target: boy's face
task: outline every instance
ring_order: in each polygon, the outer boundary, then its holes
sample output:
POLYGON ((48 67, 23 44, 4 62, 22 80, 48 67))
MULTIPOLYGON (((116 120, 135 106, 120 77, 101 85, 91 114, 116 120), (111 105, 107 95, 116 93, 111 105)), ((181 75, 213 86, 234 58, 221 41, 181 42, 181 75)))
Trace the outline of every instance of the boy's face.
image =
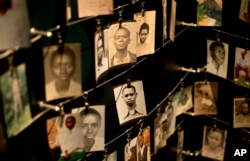
POLYGON ((215 50, 211 52, 213 52, 212 56, 214 60, 217 64, 222 65, 224 61, 225 57, 225 51, 223 47, 219 46, 218 46, 213 49, 215 50))
POLYGON ((143 43, 146 41, 146 40, 148 36, 148 30, 146 29, 142 29, 140 33, 139 32, 140 42, 143 43))
POLYGON ((96 115, 92 114, 89 114, 85 115, 82 119, 82 132, 85 138, 88 139, 94 139, 96 136, 100 128, 100 121, 98 117, 96 115))

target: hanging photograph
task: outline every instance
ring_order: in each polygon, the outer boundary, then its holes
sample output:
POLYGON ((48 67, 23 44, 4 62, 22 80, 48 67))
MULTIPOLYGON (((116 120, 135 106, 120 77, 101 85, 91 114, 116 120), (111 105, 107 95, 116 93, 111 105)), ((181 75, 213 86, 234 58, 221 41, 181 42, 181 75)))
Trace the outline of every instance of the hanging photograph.
POLYGON ((240 19, 245 22, 250 24, 250 1, 248 0, 241 0, 241 3, 239 13, 239 19, 240 19))
POLYGON ((247 50, 242 48, 236 47, 235 51, 235 55, 234 72, 234 79, 235 83, 245 87, 250 88, 249 82, 250 80, 249 76, 250 68, 250 50, 247 50))
POLYGON ((172 0, 171 3, 171 8, 170 23, 170 27, 169 36, 170 40, 174 42, 175 38, 175 34, 176 20, 176 16, 177 2, 174 0, 172 0))
POLYGON ((75 114, 76 113, 80 113, 80 120, 83 137, 83 141, 84 149, 86 149, 86 152, 103 151, 105 150, 105 106, 103 105, 96 105, 94 106, 89 106, 89 110, 88 108, 87 112, 85 107, 74 108, 71 112, 75 114))
POLYGON ((248 98, 235 98, 234 101, 234 125, 233 123, 234 128, 250 128, 250 99, 248 98))
POLYGON ((162 24, 163 34, 163 43, 167 38, 167 2, 168 4, 167 0, 162 0, 162 22, 163 26, 162 24))
POLYGON ((27 83, 26 74, 26 65, 23 63, 4 73, 0 78, 0 85, 1 99, 3 107, 3 113, 5 124, 7 137, 9 138, 13 136, 17 133, 25 126, 30 122, 32 118, 29 99, 27 83))
POLYGON ((113 0, 77 0, 78 10, 78 17, 80 18, 92 16, 105 15, 109 15, 113 14, 113 0))
POLYGON ((155 27, 156 11, 145 11, 144 16, 142 14, 142 12, 141 12, 134 14, 134 20, 136 20, 137 26, 137 38, 136 53, 137 57, 139 57, 145 55, 152 54, 154 53, 155 43, 155 27))
POLYGON ((166 103, 161 106, 161 113, 154 121, 154 142, 154 152, 155 154, 159 151, 158 150, 167 145, 167 139, 173 134, 175 130, 176 120, 176 110, 172 104, 169 101, 165 107, 165 105, 166 103))
POLYGON ((222 14, 223 4, 223 0, 197 0, 197 25, 200 26, 222 26, 222 14))
POLYGON ((46 123, 47 134, 48 142, 51 154, 52 161, 67 160, 77 161, 87 155, 85 150, 82 130, 82 126, 79 113, 76 114, 68 114, 61 116, 55 117, 47 120, 46 123))
POLYGON ((201 155, 204 157, 210 158, 216 160, 223 161, 224 157, 226 143, 227 131, 216 127, 211 127, 205 126, 204 129, 203 137, 203 141, 201 155))
POLYGON ((108 54, 104 52, 108 51, 105 48, 105 44, 106 42, 104 36, 105 38, 105 33, 104 31, 100 31, 95 33, 95 67, 96 81, 98 81, 98 80, 103 73, 108 70, 108 54))
POLYGON ((182 152, 183 151, 184 139, 184 130, 180 130, 182 131, 178 131, 178 136, 177 151, 177 155, 176 153, 177 156, 176 161, 183 161, 184 159, 182 152))
POLYGON ((217 108, 218 90, 218 84, 217 82, 213 82, 205 81, 203 82, 195 82, 194 91, 194 113, 196 114, 207 115, 211 114, 212 115, 216 115, 217 113, 217 108))
POLYGON ((59 53, 58 46, 56 45, 48 46, 43 48, 44 64, 45 89, 46 101, 49 101, 57 99, 71 97, 79 95, 82 93, 82 77, 81 72, 82 68, 81 61, 81 47, 79 43, 72 43, 70 44, 64 44, 63 51, 63 53, 59 53))
POLYGON ((207 71, 218 76, 223 78, 227 78, 228 62, 229 48, 228 44, 212 40, 207 40, 207 71))
POLYGON ((110 154, 108 154, 107 159, 107 160, 105 158, 101 161, 113 161, 117 161, 117 151, 115 151, 110 154))
POLYGON ((193 86, 188 86, 190 87, 182 88, 184 89, 177 92, 173 95, 172 101, 172 105, 175 106, 176 112, 176 116, 177 116, 187 111, 193 107, 192 92, 193 86))
POLYGON ((151 159, 151 157, 150 144, 147 143, 150 143, 150 135, 149 137, 150 131, 149 133, 150 128, 148 127, 146 127, 143 131, 143 133, 142 134, 138 134, 137 137, 136 137, 129 141, 131 142, 128 145, 128 142, 125 146, 124 151, 124 160, 127 161, 150 161, 151 159))
POLYGON ((129 84, 126 83, 114 88, 114 92, 116 103, 116 107, 118 115, 120 125, 122 125, 131 121, 136 120, 143 117, 147 116, 147 113, 145 99, 144 93, 143 84, 141 80, 137 81, 134 81, 129 84))
POLYGON ((136 52, 136 29, 137 29, 135 21, 129 21, 125 22, 122 22, 120 29, 119 27, 119 23, 117 23, 110 25, 108 33, 109 33, 109 67, 113 67, 118 66, 125 64, 132 64, 136 63, 137 59, 136 52))
POLYGON ((30 47, 30 28, 29 19, 26 0, 1 0, 0 3, 0 51, 18 47, 19 48, 26 48, 30 47))

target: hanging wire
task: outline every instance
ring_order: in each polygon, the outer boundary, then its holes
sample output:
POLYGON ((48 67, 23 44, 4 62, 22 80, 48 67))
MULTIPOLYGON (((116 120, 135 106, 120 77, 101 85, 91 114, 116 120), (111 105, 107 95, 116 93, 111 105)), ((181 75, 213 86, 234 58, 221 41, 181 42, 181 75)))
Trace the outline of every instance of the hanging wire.
POLYGON ((249 38, 241 36, 227 32, 219 30, 213 28, 212 30, 213 30, 217 32, 221 33, 235 37, 247 40, 249 40, 249 38))

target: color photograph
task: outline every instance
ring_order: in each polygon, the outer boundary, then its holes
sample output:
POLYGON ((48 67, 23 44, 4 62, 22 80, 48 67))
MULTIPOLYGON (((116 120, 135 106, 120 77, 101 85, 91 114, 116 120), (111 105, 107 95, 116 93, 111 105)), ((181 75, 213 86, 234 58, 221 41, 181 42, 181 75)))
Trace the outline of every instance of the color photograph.
POLYGON ((0 89, 2 100, 4 119, 5 123, 7 130, 6 128, 7 137, 9 138, 11 137, 20 130, 27 124, 31 121, 32 118, 30 106, 28 91, 26 75, 26 65, 23 63, 4 73, 0 78, 0 89))
POLYGON ((240 19, 245 22, 249 24, 250 24, 250 1, 248 0, 241 0, 241 3, 239 13, 239 19, 240 19))

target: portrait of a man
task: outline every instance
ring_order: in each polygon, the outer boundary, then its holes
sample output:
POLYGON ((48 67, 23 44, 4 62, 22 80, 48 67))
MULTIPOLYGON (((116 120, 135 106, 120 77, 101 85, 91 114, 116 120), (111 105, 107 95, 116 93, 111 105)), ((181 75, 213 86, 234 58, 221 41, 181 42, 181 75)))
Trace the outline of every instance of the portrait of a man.
POLYGON ((46 83, 45 88, 46 96, 46 100, 49 101, 56 99, 70 97, 78 95, 80 95, 82 91, 81 80, 81 59, 80 44, 65 44, 63 48, 63 53, 59 53, 58 48, 57 46, 49 46, 44 48, 43 52, 44 56, 44 60, 45 82, 46 83))
POLYGON ((242 48, 236 47, 235 51, 235 55, 234 72, 234 79, 235 83, 239 84, 240 85, 245 87, 250 88, 249 82, 250 80, 250 63, 250 50, 247 50, 242 48))
POLYGON ((137 61, 136 50, 136 38, 135 36, 136 22, 124 22, 120 28, 119 29, 119 24, 114 24, 110 26, 109 33, 109 59, 110 67, 118 66, 119 65, 135 63, 137 61))
POLYGON ((207 71, 218 76, 219 76, 223 78, 227 78, 228 60, 228 44, 216 41, 211 40, 207 40, 207 71))
POLYGON ((72 113, 80 113, 81 129, 82 129, 83 141, 84 149, 87 151, 85 152, 102 151, 105 149, 105 106, 101 105, 97 105, 99 106, 89 106, 89 108, 87 112, 85 107, 83 107, 72 109, 72 113))
POLYGON ((127 84, 116 87, 114 89, 115 96, 116 100, 118 99, 116 106, 118 114, 118 116, 120 124, 121 125, 128 122, 132 120, 141 118, 147 115, 143 87, 142 81, 134 81, 129 85, 127 84), (120 96, 119 94, 120 92, 120 96))
POLYGON ((105 54, 106 49, 105 51, 104 36, 104 32, 102 31, 98 32, 96 32, 95 37, 95 66, 96 82, 101 75, 102 74, 107 70, 108 70, 108 57, 106 53, 105 54))
POLYGON ((234 128, 249 128, 250 126, 250 100, 249 98, 245 98, 241 97, 243 98, 235 98, 234 101, 234 128))
POLYGON ((194 91, 194 113, 197 114, 205 114, 203 115, 210 114, 217 114, 217 108, 218 90, 218 83, 216 82, 210 82, 206 81, 208 82, 195 82, 194 91))
POLYGON ((138 32, 137 30, 138 35, 137 38, 136 53, 137 57, 154 53, 154 49, 155 41, 154 43, 155 35, 155 16, 156 12, 154 11, 146 11, 143 17, 141 12, 134 14, 134 19, 136 20, 137 26, 138 32))

